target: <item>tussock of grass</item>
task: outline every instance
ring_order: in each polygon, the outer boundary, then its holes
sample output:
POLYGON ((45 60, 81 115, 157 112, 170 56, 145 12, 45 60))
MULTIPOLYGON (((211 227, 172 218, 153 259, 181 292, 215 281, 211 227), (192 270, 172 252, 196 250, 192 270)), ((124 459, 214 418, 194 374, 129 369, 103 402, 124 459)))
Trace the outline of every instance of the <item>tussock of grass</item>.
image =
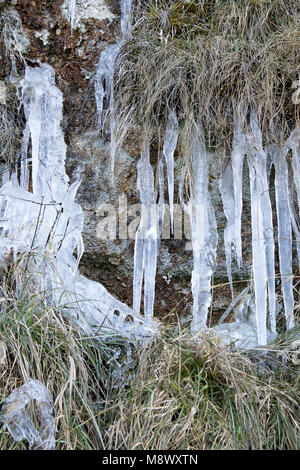
MULTIPOLYGON (((206 0, 194 0, 190 2, 159 0, 140 1, 136 11, 136 23, 132 35, 121 56, 117 76, 116 104, 119 121, 116 135, 121 145, 125 134, 137 126, 155 134, 163 131, 169 106, 175 107, 181 123, 200 119, 204 128, 207 146, 225 146, 231 142, 233 119, 233 103, 237 103, 240 109, 255 105, 267 140, 272 141, 288 135, 297 118, 297 107, 292 101, 292 83, 298 79, 300 35, 299 31, 300 5, 292 0, 244 0, 240 1, 206 0)), ((188 131, 182 127, 182 136, 188 131)))
MULTIPOLYGON (((14 165, 21 147, 21 142, 23 122, 22 115, 20 116, 19 108, 20 104, 17 95, 15 86, 2 82, 1 84, 4 89, 5 86, 5 102, 0 102, 0 139, 1 143, 0 156, 0 160, 6 164, 8 172, 14 165)), ((2 172, 0 172, 1 177, 2 172)))
POLYGON ((282 375, 258 376, 252 361, 244 355, 238 353, 234 354, 222 346, 210 335, 202 334, 196 339, 190 339, 189 334, 176 337, 167 335, 156 339, 142 352, 132 386, 128 393, 119 399, 119 415, 109 429, 109 446, 115 449, 164 449, 168 450, 181 449, 298 449, 300 444, 298 383, 296 375, 283 379, 282 375))
MULTIPOLYGON (((88 338, 83 338, 66 319, 57 311, 48 306, 42 296, 36 293, 32 295, 23 293, 17 300, 11 293, 5 293, 1 299, 0 330, 0 342, 2 354, 0 369, 0 405, 15 388, 21 386, 29 378, 40 380, 48 389, 54 401, 54 412, 58 432, 56 436, 58 449, 104 449, 105 404, 111 385, 111 366, 107 363, 113 359, 113 348, 110 344, 110 349, 105 345, 88 338)), ((15 443, 6 430, 0 433, 0 449, 26 449, 26 442, 15 443)))
MULTIPOLYGON (((143 348, 135 347, 121 339, 103 338, 101 342, 95 338, 82 337, 70 321, 48 305, 43 295, 34 291, 29 282, 25 282, 17 297, 10 289, 1 292, 0 335, 0 408, 9 394, 29 378, 40 380, 48 389, 54 401, 54 415, 57 428, 56 449, 231 449, 300 449, 299 368, 299 327, 278 339, 276 343, 268 348, 267 355, 233 353, 223 347, 214 336, 204 333, 192 339, 189 331, 175 334, 175 327, 164 330, 143 348), (257 372, 257 366, 265 356, 272 365, 265 374, 257 372), (274 364, 285 366, 275 368, 274 364)), ((0 449, 27 449, 26 442, 15 443, 3 426, 0 430, 0 449)))

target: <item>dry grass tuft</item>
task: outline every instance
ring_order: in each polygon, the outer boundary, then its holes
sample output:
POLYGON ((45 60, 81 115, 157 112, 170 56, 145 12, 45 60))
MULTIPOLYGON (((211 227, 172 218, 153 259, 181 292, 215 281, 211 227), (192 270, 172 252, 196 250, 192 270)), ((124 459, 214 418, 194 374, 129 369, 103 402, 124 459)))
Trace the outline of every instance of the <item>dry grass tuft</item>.
POLYGON ((210 335, 202 334, 196 339, 190 339, 189 333, 176 337, 166 335, 156 339, 142 352, 132 386, 126 395, 120 397, 118 406, 120 410, 109 430, 109 447, 115 449, 177 450, 182 449, 300 449, 299 407, 298 384, 296 376, 285 380, 275 374, 268 376, 258 376, 252 361, 244 355, 238 353, 234 354, 222 346, 210 335))
MULTIPOLYGON (((57 428, 56 449, 143 449, 147 450, 226 449, 300 449, 299 396, 299 326, 278 338, 275 344, 268 347, 268 352, 254 351, 248 354, 235 353, 224 347, 209 331, 192 338, 189 331, 178 330, 173 326, 163 330, 144 347, 131 344, 121 338, 84 338, 69 319, 50 306, 44 294, 36 291, 29 278, 23 272, 23 284, 19 283, 18 297, 14 291, 14 279, 21 276, 21 271, 15 268, 6 274, 6 288, 1 287, 0 308, 0 408, 9 394, 30 378, 38 379, 47 387, 54 401, 54 415, 57 428), (262 362, 270 366, 263 369, 262 362)), ((26 442, 15 443, 3 426, 0 430, 0 450, 27 449, 26 442)))
MULTIPOLYGON (((105 445, 106 401, 111 389, 111 380, 114 348, 113 344, 108 345, 90 338, 82 337, 72 324, 56 310, 50 307, 43 296, 35 292, 31 294, 27 290, 29 286, 24 283, 24 291, 17 299, 11 291, 2 292, 1 303, 0 328, 0 405, 15 388, 21 386, 27 379, 32 378, 39 380, 47 387, 54 401, 54 412, 57 429, 57 449, 103 449, 105 445)), ((8 432, 2 429, 0 436, 0 449, 26 449, 26 442, 15 443, 8 432)))
POLYGON ((204 128, 207 146, 228 146, 231 142, 233 119, 233 101, 241 106, 256 106, 262 127, 266 132, 266 140, 278 140, 279 136, 286 136, 295 125, 299 106, 292 103, 292 83, 298 79, 300 35, 299 31, 300 5, 292 0, 244 0, 240 1, 206 0, 177 1, 157 0, 145 1, 139 0, 135 15, 136 22, 131 39, 123 50, 116 78, 116 115, 120 119, 115 133, 120 145, 130 129, 138 127, 151 133, 163 132, 169 106, 175 107, 181 124, 182 136, 185 130, 182 123, 201 120, 204 128))

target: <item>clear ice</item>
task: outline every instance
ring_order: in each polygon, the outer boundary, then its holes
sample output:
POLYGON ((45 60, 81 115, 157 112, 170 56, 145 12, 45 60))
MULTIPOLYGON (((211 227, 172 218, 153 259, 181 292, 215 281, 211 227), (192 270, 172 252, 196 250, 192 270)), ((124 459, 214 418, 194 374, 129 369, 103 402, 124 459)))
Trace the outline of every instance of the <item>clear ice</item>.
POLYGON ((144 312, 146 324, 151 325, 153 316, 155 289, 155 282, 157 261, 158 249, 158 241, 157 218, 154 188, 154 180, 152 167, 150 163, 149 149, 149 145, 146 144, 139 161, 137 165, 137 184, 140 195, 141 207, 141 219, 139 227, 136 233, 134 257, 133 299, 133 309, 136 313, 140 312, 142 285, 144 288, 144 312))
POLYGON ((178 135, 178 124, 175 109, 170 109, 169 113, 165 133, 163 149, 163 154, 165 159, 167 171, 168 190, 171 224, 171 233, 173 233, 174 227, 174 188, 174 153, 177 145, 178 135))
POLYGON ((55 426, 53 416, 53 406, 52 399, 47 389, 39 380, 29 379, 20 387, 14 390, 6 399, 2 407, 0 417, 0 421, 5 425, 15 441, 19 442, 24 439, 28 441, 29 445, 29 449, 42 450, 55 450, 55 426), (26 407, 33 402, 35 403, 35 413, 40 424, 39 429, 36 429, 27 411, 26 407))
POLYGON ((114 77, 117 60, 121 50, 130 32, 131 28, 132 0, 120 0, 121 10, 121 30, 122 36, 119 42, 106 47, 101 54, 97 65, 95 79, 95 95, 98 118, 98 126, 100 129, 103 125, 103 113, 104 99, 107 99, 110 117, 111 159, 111 172, 113 178, 114 172, 116 149, 115 132, 116 126, 114 98, 114 77))
POLYGON ((217 227, 214 210, 211 199, 208 187, 209 182, 208 177, 208 155, 202 142, 201 127, 199 124, 195 124, 191 136, 190 175, 191 173, 190 188, 190 198, 188 202, 185 206, 189 215, 191 223, 193 257, 194 267, 192 273, 192 281, 193 307, 192 331, 198 331, 206 328, 208 310, 211 303, 211 276, 213 275, 216 259, 217 237, 217 227))
MULTIPOLYGON (((25 76, 21 84, 26 124, 23 139, 24 153, 31 138, 31 181, 32 191, 29 190, 28 166, 24 168, 19 181, 16 174, 12 174, 10 178, 0 189, 1 204, 3 211, 1 221, 2 231, 0 241, 0 251, 1 257, 12 250, 15 254, 28 253, 26 268, 34 275, 36 283, 49 296, 52 303, 61 306, 66 314, 70 315, 85 333, 93 335, 112 334, 120 334, 133 338, 146 336, 151 333, 150 329, 145 327, 143 317, 115 298, 99 283, 94 282, 79 274, 78 265, 83 252, 82 232, 83 218, 81 207, 74 201, 80 180, 70 185, 65 170, 66 147, 60 123, 62 118, 62 94, 55 84, 54 70, 48 64, 42 64, 39 68, 26 67, 25 76)), ((30 156, 29 151, 25 160, 29 164, 30 156)))

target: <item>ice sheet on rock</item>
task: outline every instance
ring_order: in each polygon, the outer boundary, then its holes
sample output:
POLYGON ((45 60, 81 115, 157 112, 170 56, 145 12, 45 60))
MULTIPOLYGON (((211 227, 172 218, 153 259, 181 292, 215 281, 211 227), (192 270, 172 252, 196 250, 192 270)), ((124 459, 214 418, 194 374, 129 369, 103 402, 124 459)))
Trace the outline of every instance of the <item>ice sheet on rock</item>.
POLYGON ((170 109, 169 113, 165 133, 163 149, 163 154, 165 159, 167 171, 168 188, 169 200, 170 213, 171 225, 171 233, 173 233, 174 227, 174 211, 173 207, 174 201, 174 153, 177 145, 178 135, 178 125, 176 113, 174 109, 170 109))
POLYGON ((53 416, 53 406, 52 399, 47 389, 39 380, 29 379, 24 385, 16 389, 8 396, 3 405, 0 417, 0 421, 5 425, 15 441, 19 442, 24 439, 28 441, 30 449, 51 450, 55 450, 55 428, 53 416), (35 413, 39 422, 39 428, 36 429, 28 414, 26 407, 35 401, 35 413))
POLYGON ((193 256, 194 266, 192 274, 193 311, 192 330, 195 331, 206 328, 206 324, 208 311, 211 301, 211 277, 214 271, 216 258, 217 236, 217 228, 215 216, 208 188, 208 155, 201 141, 200 125, 195 125, 191 136, 191 140, 190 151, 191 149, 190 162, 191 180, 190 184, 191 194, 187 207, 191 223, 193 256))
POLYGON ((272 151, 273 161, 275 168, 275 185, 276 203, 278 226, 278 241, 281 283, 283 298, 287 329, 293 328, 294 324, 294 307, 293 284, 292 259, 292 249, 291 210, 289 202, 289 188, 288 167, 286 158, 288 150, 288 147, 281 149, 277 146, 274 146, 272 151))
POLYGON ((133 294, 133 310, 139 314, 140 310, 142 284, 144 286, 144 311, 146 324, 151 324, 153 317, 156 269, 158 250, 158 242, 157 219, 154 191, 154 184, 153 171, 150 163, 149 150, 149 145, 146 145, 141 157, 137 165, 137 184, 140 195, 141 207, 141 219, 139 227, 136 234, 135 244, 134 265, 133 294))
POLYGON ((262 146, 262 138, 255 110, 251 110, 250 115, 250 123, 251 131, 247 137, 247 155, 250 179, 251 205, 252 243, 253 269, 255 292, 256 314, 258 341, 260 345, 265 345, 267 340, 267 293, 268 297, 269 314, 272 334, 276 334, 275 272, 273 227, 271 202, 270 202, 268 181, 267 174, 267 158, 262 146))
POLYGON ((233 177, 232 166, 230 161, 228 161, 224 169, 220 182, 219 187, 221 195, 224 212, 227 220, 227 224, 224 231, 224 243, 226 260, 227 272, 228 277, 232 294, 232 298, 234 297, 232 279, 231 269, 232 257, 232 248, 234 247, 235 239, 235 225, 236 221, 235 216, 235 205, 234 184, 233 177))

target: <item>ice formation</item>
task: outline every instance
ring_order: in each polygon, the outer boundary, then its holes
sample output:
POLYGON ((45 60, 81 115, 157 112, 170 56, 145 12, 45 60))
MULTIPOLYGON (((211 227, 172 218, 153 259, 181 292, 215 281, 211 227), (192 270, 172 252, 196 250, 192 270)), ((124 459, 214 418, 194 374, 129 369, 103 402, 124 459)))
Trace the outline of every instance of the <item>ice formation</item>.
POLYGON ((250 125, 251 131, 247 136, 247 155, 250 179, 251 205, 252 242, 253 269, 255 292, 256 317, 258 340, 259 344, 265 345, 267 341, 267 306, 268 304, 271 332, 276 335, 276 324, 275 311, 276 307, 275 286, 275 272, 274 249, 275 251, 273 232, 272 210, 269 193, 269 188, 267 174, 267 157, 262 146, 262 138, 256 114, 253 109, 250 114, 250 125))
POLYGON ((235 250, 238 267, 241 266, 242 259, 241 236, 241 227, 242 205, 242 198, 243 166, 245 154, 245 136, 243 132, 244 118, 236 110, 234 120, 234 126, 233 147, 231 156, 233 177, 234 193, 234 219, 235 217, 234 242, 235 250))
POLYGON ((292 259, 292 234, 291 211, 288 192, 289 184, 287 159, 286 159, 288 148, 281 149, 277 146, 274 146, 271 154, 273 163, 275 168, 275 184, 276 204, 278 223, 278 241, 280 268, 281 282, 286 320, 288 330, 294 326, 294 307, 293 284, 292 259))
POLYGON ((95 95, 98 117, 98 125, 100 129, 103 124, 103 111, 104 99, 107 99, 110 118, 111 155, 111 169, 112 175, 114 174, 115 156, 116 152, 115 131, 116 122, 115 117, 114 92, 114 77, 116 64, 121 48, 122 48, 131 29, 131 20, 132 0, 120 0, 121 8, 121 29, 122 37, 118 43, 107 46, 101 54, 97 65, 95 79, 95 95))
MULTIPOLYGON (((250 112, 248 131, 246 131, 245 117, 237 119, 236 112, 232 156, 231 154, 232 173, 229 162, 224 171, 220 183, 220 188, 224 210, 227 220, 224 236, 228 275, 231 284, 231 248, 234 244, 238 263, 242 260, 241 243, 242 185, 243 164, 244 156, 247 156, 250 180, 252 239, 252 253, 253 261, 255 328, 258 344, 263 345, 276 336, 276 317, 275 268, 275 249, 273 219, 269 188, 271 166, 275 168, 275 190, 277 221, 279 261, 281 284, 287 330, 295 326, 294 313, 292 250, 293 230, 297 245, 298 262, 300 265, 300 252, 299 248, 300 234, 294 209, 293 186, 289 178, 289 171, 287 157, 288 152, 292 151, 292 165, 294 182, 299 208, 300 184, 299 174, 300 168, 300 153, 299 149, 300 131, 297 127, 282 146, 272 145, 264 152, 262 141, 262 137, 256 113, 253 108, 250 112)), ((234 322, 235 326, 230 328, 235 330, 235 340, 239 330, 239 342, 244 337, 247 345, 252 345, 253 341, 247 342, 247 332, 244 324, 234 322)), ((225 326, 219 325, 216 331, 231 334, 225 326)))
POLYGON ((227 161, 220 180, 219 187, 222 199, 223 207, 225 215, 227 220, 227 224, 224 233, 224 244, 226 260, 227 272, 231 290, 232 296, 234 296, 232 278, 231 270, 232 258, 232 249, 235 243, 235 232, 236 228, 235 209, 235 202, 234 183, 232 167, 231 161, 227 161))
POLYGON ((154 180, 152 167, 150 163, 149 148, 149 144, 146 144, 143 151, 140 159, 137 165, 137 183, 140 195, 141 205, 141 219, 139 227, 136 233, 134 257, 133 301, 133 309, 136 313, 140 312, 142 285, 144 288, 144 308, 145 320, 147 324, 151 324, 153 316, 156 270, 158 250, 158 240, 157 217, 154 190, 154 180))
POLYGON ((170 109, 165 134, 163 149, 163 153, 165 160, 167 171, 168 191, 169 199, 169 203, 171 223, 171 231, 173 234, 174 226, 174 200, 174 153, 177 145, 178 135, 178 124, 176 114, 174 109, 170 109))
POLYGON ((76 9, 76 0, 68 0, 68 5, 70 21, 71 28, 71 32, 72 32, 74 25, 76 9))
POLYGON ((0 240, 0 251, 2 256, 13 250, 14 254, 28 253, 28 260, 25 269, 30 271, 36 282, 54 304, 62 306, 65 312, 72 317, 86 334, 121 334, 132 338, 148 336, 152 330, 144 326, 144 317, 136 313, 130 308, 110 295, 103 286, 80 275, 78 271, 78 266, 83 250, 82 235, 83 217, 81 207, 74 201, 80 181, 70 185, 65 170, 66 147, 60 125, 62 117, 62 94, 55 84, 54 72, 51 66, 43 63, 39 68, 26 67, 25 76, 21 84, 26 124, 23 139, 23 157, 31 138, 31 159, 28 152, 21 169, 21 175, 13 174, 0 190, 2 212, 1 225, 3 229, 0 240))
POLYGON ((190 171, 191 175, 190 186, 190 198, 188 202, 185 206, 190 217, 191 225, 191 232, 194 267, 192 274, 193 311, 192 330, 195 331, 206 328, 208 311, 211 301, 211 277, 214 271, 216 259, 217 237, 217 226, 213 207, 208 187, 208 155, 202 142, 201 129, 200 125, 195 124, 192 132, 191 139, 190 171))
POLYGON ((15 441, 19 442, 25 438, 29 444, 29 449, 48 450, 55 450, 55 426, 53 416, 53 405, 51 397, 47 389, 39 380, 29 379, 20 387, 16 389, 8 396, 3 405, 0 417, 0 421, 5 425, 15 441), (40 424, 39 429, 36 429, 27 412, 26 407, 35 401, 35 412, 40 424))

